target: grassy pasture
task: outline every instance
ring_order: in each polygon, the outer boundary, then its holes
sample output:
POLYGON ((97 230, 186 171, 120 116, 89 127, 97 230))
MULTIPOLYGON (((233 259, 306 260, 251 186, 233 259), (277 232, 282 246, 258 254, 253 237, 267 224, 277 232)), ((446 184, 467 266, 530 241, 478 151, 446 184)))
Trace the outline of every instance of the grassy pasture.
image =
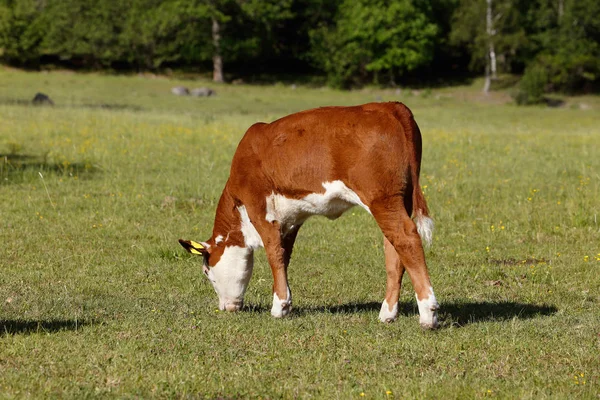
POLYGON ((208 83, 139 76, 121 77, 59 73, 38 74, 0 68, 0 398, 78 398, 101 397, 182 398, 598 398, 600 387, 600 103, 596 98, 574 99, 591 105, 591 109, 522 108, 480 98, 475 89, 467 87, 414 93, 372 89, 350 92, 284 86, 215 86, 219 96, 207 99, 175 97, 168 92, 173 85, 202 86, 208 83), (336 221, 312 218, 301 230, 289 272, 295 307, 293 317, 279 321, 270 317, 271 277, 263 252, 258 250, 254 275, 246 298, 247 310, 236 314, 218 313, 216 296, 200 272, 198 259, 187 256, 177 243, 178 237, 204 239, 211 233, 216 202, 227 177, 230 158, 246 128, 256 121, 270 121, 297 110, 332 104, 358 104, 378 99, 403 101, 413 109, 424 136, 422 182, 436 226, 433 246, 426 255, 441 310, 442 328, 432 333, 420 330, 411 282, 406 277, 400 305, 401 315, 393 325, 376 320, 385 288, 381 234, 369 214, 355 208, 336 221), (51 95, 56 107, 33 107, 26 104, 38 90, 51 95))

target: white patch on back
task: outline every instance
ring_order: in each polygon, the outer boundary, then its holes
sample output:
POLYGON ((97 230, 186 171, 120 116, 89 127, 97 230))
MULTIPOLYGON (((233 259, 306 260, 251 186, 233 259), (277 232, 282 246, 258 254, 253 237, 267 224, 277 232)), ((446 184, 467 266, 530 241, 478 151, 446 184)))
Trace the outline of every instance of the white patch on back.
POLYGON ((287 298, 282 300, 278 298, 277 294, 273 292, 273 304, 271 312, 272 316, 278 318, 285 316, 290 313, 292 305, 292 298, 291 293, 289 287, 287 287, 287 298))
POLYGON ((390 310, 390 306, 385 299, 382 303, 381 309, 379 315, 379 317, 380 321, 385 322, 391 322, 395 321, 398 314, 398 303, 394 304, 394 305, 390 310))
POLYGON ((439 307, 438 303, 436 299, 432 287, 429 288, 430 293, 429 297, 420 301, 416 295, 420 317, 420 323, 422 327, 427 328, 437 328, 438 324, 437 315, 437 311, 439 307))
POLYGON ((279 194, 273 193, 266 198, 266 220, 269 222, 278 221, 284 228, 284 230, 289 230, 292 225, 302 224, 308 217, 315 215, 322 215, 332 219, 338 218, 347 210, 355 205, 359 205, 371 213, 369 208, 362 202, 357 194, 346 186, 342 181, 338 180, 331 182, 325 182, 321 185, 325 188, 325 193, 312 193, 301 199, 291 199, 279 194))
POLYGON ((256 229, 250 220, 246 209, 244 205, 237 207, 240 214, 241 220, 241 231, 244 237, 245 243, 247 247, 254 249, 260 247, 264 247, 262 240, 256 229))
POLYGON ((219 297, 219 309, 233 311, 241 308, 243 302, 243 298, 252 274, 253 266, 253 253, 252 249, 235 246, 227 246, 217 264, 209 269, 207 275, 219 297))
POLYGON ((417 227, 417 230, 421 238, 427 247, 431 246, 434 226, 434 222, 431 218, 424 216, 419 212, 415 218, 415 223, 417 227))

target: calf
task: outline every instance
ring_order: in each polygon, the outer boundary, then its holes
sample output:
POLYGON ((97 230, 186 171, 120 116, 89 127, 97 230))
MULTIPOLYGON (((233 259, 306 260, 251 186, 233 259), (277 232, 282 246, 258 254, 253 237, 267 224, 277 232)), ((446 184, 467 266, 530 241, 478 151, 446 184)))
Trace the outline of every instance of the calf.
POLYGON ((252 274, 254 249, 264 247, 274 277, 271 315, 282 318, 292 310, 292 298, 287 279, 287 270, 296 237, 301 226, 312 215, 322 215, 335 220, 352 206, 360 206, 373 215, 383 234, 387 277, 387 290, 379 315, 380 321, 391 322, 397 318, 399 294, 403 275, 407 269, 416 293, 421 325, 427 328, 437 328, 437 302, 430 283, 421 240, 430 243, 433 226, 419 183, 422 140, 419 129, 410 110, 401 103, 371 103, 352 107, 326 107, 296 113, 270 123, 257 123, 250 127, 240 142, 233 158, 229 177, 218 204, 212 236, 205 242, 179 241, 187 250, 204 256, 204 271, 218 295, 221 310, 236 311, 242 307, 244 294, 252 274))

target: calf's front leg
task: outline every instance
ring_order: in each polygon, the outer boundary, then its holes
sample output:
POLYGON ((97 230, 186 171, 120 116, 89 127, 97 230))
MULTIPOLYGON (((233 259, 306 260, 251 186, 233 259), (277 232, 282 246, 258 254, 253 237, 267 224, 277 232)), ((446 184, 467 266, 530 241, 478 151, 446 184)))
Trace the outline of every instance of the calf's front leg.
POLYGON ((271 311, 272 316, 278 318, 284 317, 290 313, 292 308, 292 297, 287 278, 287 271, 294 243, 300 226, 295 226, 283 234, 280 225, 277 221, 271 222, 266 221, 265 217, 259 213, 257 218, 250 218, 262 240, 273 277, 273 303, 271 311))
POLYGON ((292 297, 287 278, 287 272, 294 244, 301 225, 297 225, 290 228, 287 232, 283 233, 280 232, 281 250, 283 255, 283 269, 285 277, 286 295, 287 295, 286 300, 282 301, 275 289, 276 274, 273 272, 274 282, 274 298, 271 313, 274 317, 282 317, 289 314, 292 309, 292 297))
POLYGON ((401 262, 396 250, 386 237, 384 235, 384 247, 386 271, 387 275, 386 295, 381 307, 379 318, 382 322, 393 322, 397 318, 398 312, 398 304, 401 287, 402 279, 405 269, 401 262))
POLYGON ((285 235, 281 233, 278 223, 274 223, 267 231, 263 237, 263 241, 268 260, 273 274, 273 303, 271 311, 272 316, 279 318, 286 316, 292 311, 292 297, 287 278, 287 271, 294 243, 299 227, 293 229, 285 235))
POLYGON ((294 245, 300 225, 293 227, 285 233, 280 232, 280 227, 276 227, 279 234, 279 246, 272 246, 272 256, 268 255, 271 251, 267 250, 267 254, 272 270, 274 280, 273 293, 273 305, 270 313, 277 318, 283 317, 289 314, 292 309, 292 297, 287 278, 287 271, 294 245), (276 289, 280 289, 285 286, 285 293, 276 289))

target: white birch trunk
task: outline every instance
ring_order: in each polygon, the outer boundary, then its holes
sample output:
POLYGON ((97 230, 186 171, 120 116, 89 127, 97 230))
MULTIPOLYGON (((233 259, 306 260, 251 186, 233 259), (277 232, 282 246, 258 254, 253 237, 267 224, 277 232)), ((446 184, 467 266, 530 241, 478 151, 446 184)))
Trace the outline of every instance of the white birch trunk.
POLYGON ((489 52, 490 62, 491 76, 492 80, 497 78, 496 57, 495 51, 494 49, 494 45, 492 41, 490 41, 489 52))
POLYGON ((213 56, 213 82, 223 82, 223 64, 220 45, 220 25, 217 19, 213 17, 212 22, 212 35, 214 51, 213 56))
POLYGON ((485 71, 485 78, 483 90, 483 93, 488 94, 490 89, 491 83, 490 69, 489 62, 489 58, 488 60, 485 71))
POLYGON ((561 20, 564 13, 564 0, 558 0, 558 22, 560 23, 561 20))
POLYGON ((490 89, 492 79, 496 79, 497 75, 496 60, 493 37, 495 34, 493 23, 493 18, 492 5, 493 0, 486 0, 487 5, 486 14, 486 31, 488 38, 488 53, 486 59, 486 72, 485 81, 484 85, 483 92, 487 94, 490 89))

